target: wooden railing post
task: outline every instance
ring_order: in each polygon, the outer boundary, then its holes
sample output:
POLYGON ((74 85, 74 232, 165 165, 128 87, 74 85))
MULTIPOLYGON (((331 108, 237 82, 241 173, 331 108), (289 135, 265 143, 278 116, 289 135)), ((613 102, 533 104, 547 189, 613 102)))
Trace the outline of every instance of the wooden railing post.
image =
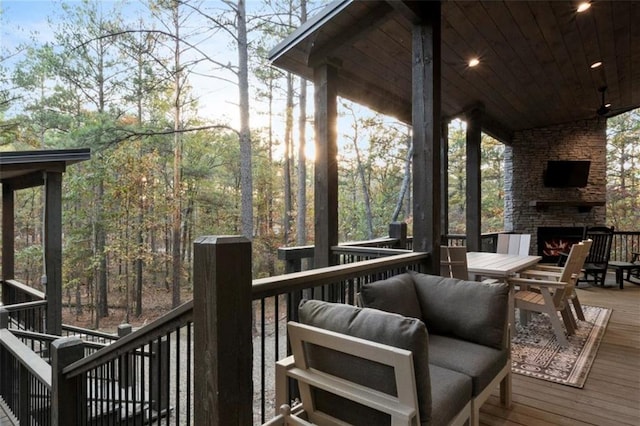
MULTIPOLYGON (((9 312, 2 306, 0 306, 0 329, 4 329, 8 328, 9 320, 9 312)), ((3 374, 0 374, 0 395, 4 395, 7 389, 9 389, 10 384, 7 378, 7 373, 3 374)), ((0 371, 6 371, 7 361, 5 355, 5 350, 4 346, 0 345, 0 371)))
POLYGON ((249 425, 253 424, 252 401, 252 281, 251 242, 244 237, 232 236, 205 236, 197 239, 194 244, 194 393, 194 425, 249 425))
POLYGON ((0 306, 0 329, 4 329, 8 328, 9 322, 9 313, 4 306, 0 306))
POLYGON ((84 354, 84 345, 82 340, 78 337, 73 336, 58 339, 51 343, 52 388, 51 391, 51 420, 53 426, 59 426, 75 424, 80 424, 80 419, 78 419, 78 404, 85 404, 86 402, 83 394, 79 394, 86 386, 79 386, 82 382, 84 375, 79 375, 71 379, 67 379, 62 372, 65 367, 83 358, 84 354))
POLYGON ((389 237, 397 240, 397 241, 393 248, 406 249, 407 243, 407 224, 403 222, 393 222, 389 224, 389 237))
MULTIPOLYGON (((135 359, 133 355, 123 355, 118 364, 118 381, 121 389, 126 389, 132 386, 135 375, 135 359)), ((117 334, 119 338, 121 338, 132 333, 132 326, 129 324, 120 324, 117 328, 117 334)))

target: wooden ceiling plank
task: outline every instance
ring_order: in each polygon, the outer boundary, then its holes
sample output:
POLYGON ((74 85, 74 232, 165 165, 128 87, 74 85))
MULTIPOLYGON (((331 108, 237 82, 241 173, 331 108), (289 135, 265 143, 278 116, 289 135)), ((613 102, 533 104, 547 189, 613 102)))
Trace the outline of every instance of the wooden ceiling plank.
MULTIPOLYGON (((509 8, 516 23, 521 30, 525 39, 530 41, 523 48, 528 47, 531 51, 531 56, 529 60, 533 66, 539 66, 542 71, 538 76, 539 85, 541 86, 541 91, 534 99, 539 108, 544 108, 544 105, 554 104, 558 105, 566 103, 560 95, 562 89, 562 85, 556 81, 556 77, 560 74, 560 70, 557 66, 556 60, 550 52, 549 47, 541 30, 535 11, 529 3, 511 2, 506 2, 508 8, 509 8)), ((557 117, 554 121, 553 117, 548 120, 549 123, 560 122, 557 117)))
POLYGON ((363 95, 375 100, 369 105, 375 110, 381 113, 394 117, 407 124, 411 124, 411 105, 406 103, 403 97, 398 96, 385 90, 379 86, 370 84, 362 80, 358 74, 353 74, 342 69, 339 73, 339 82, 340 96, 357 102, 363 95))
MULTIPOLYGON (((598 103, 595 95, 599 86, 594 82, 593 74, 599 74, 598 70, 591 70, 590 65, 594 62, 588 62, 588 57, 597 55, 598 54, 585 51, 582 37, 578 27, 578 20, 585 18, 584 14, 580 14, 573 10, 567 10, 566 4, 558 2, 550 2, 550 5, 556 17, 558 24, 558 29, 562 37, 569 60, 573 68, 573 72, 575 80, 575 84, 572 90, 572 95, 575 101, 573 107, 584 110, 585 115, 596 110, 598 103)), ((591 34, 584 37, 594 39, 595 34, 591 34)))
POLYGON ((511 90, 510 96, 518 96, 524 99, 529 98, 531 82, 530 75, 513 50, 510 42, 503 37, 502 33, 487 13, 481 2, 466 2, 459 4, 461 11, 467 19, 465 20, 469 27, 470 39, 482 45, 484 59, 480 66, 492 68, 494 74, 500 78, 511 90), (481 22, 481 28, 476 24, 481 22))
POLYGON ((477 49, 469 45, 465 40, 471 34, 477 35, 475 28, 467 22, 465 17, 458 8, 454 8, 449 5, 447 19, 446 32, 443 38, 443 57, 447 66, 456 71, 447 76, 451 79, 462 80, 457 84, 466 89, 459 96, 466 93, 468 104, 477 102, 483 97, 485 108, 494 114, 501 113, 507 120, 510 114, 509 109, 520 112, 525 110, 525 106, 520 100, 518 96, 503 83, 495 80, 497 70, 493 70, 486 63, 473 69, 468 67, 467 62, 471 52, 477 53, 477 49))
MULTIPOLYGON (((631 94, 632 77, 631 64, 629 60, 631 51, 631 34, 629 30, 631 22, 630 7, 631 2, 620 2, 620 4, 611 4, 613 20, 613 28, 610 29, 609 44, 614 45, 615 59, 615 63, 617 75, 616 83, 608 93, 611 97, 612 109, 624 108, 632 103, 631 94)), ((600 19, 598 22, 598 29, 600 30, 602 24, 600 19)), ((640 22, 636 21, 635 26, 640 25, 640 22)))
POLYGON ((343 46, 351 44, 363 39, 370 33, 377 30, 384 21, 388 20, 388 14, 394 10, 385 2, 371 3, 372 6, 366 14, 366 20, 358 20, 356 25, 351 24, 343 31, 337 32, 331 37, 324 39, 321 45, 315 44, 308 57, 307 64, 312 67, 316 66, 330 56, 331 56, 333 51, 343 46))
POLYGON ((636 105, 640 105, 640 25, 637 24, 640 22, 640 2, 635 2, 629 6, 631 9, 629 14, 631 17, 631 22, 636 23, 631 26, 631 85, 630 89, 631 95, 631 104, 636 105))
MULTIPOLYGON (((593 86, 596 90, 592 92, 592 97, 588 105, 594 105, 596 110, 600 103, 600 95, 597 89, 607 84, 607 80, 605 76, 605 69, 609 67, 606 63, 610 61, 603 55, 603 51, 600 45, 598 34, 595 22, 595 14, 588 11, 577 15, 576 22, 582 44, 586 57, 586 61, 590 65, 597 61, 602 61, 604 66, 591 70, 591 79, 593 86)), ((602 4, 597 4, 598 8, 604 7, 602 4)))
MULTIPOLYGON (((548 90, 548 85, 541 84, 540 81, 544 81, 546 77, 540 64, 536 61, 531 61, 535 54, 529 45, 529 43, 517 22, 515 17, 512 12, 509 2, 496 2, 482 3, 485 9, 502 33, 512 46, 517 46, 514 50, 520 63, 525 64, 526 73, 531 81, 528 85, 529 89, 529 101, 539 102, 544 99, 548 90)), ((534 113, 538 115, 536 122, 554 119, 546 109, 540 109, 534 113)))
MULTIPOLYGON (((577 82, 574 77, 573 67, 567 59, 569 55, 567 51, 563 40, 558 30, 559 23, 557 17, 553 12, 548 2, 538 2, 533 8, 535 19, 538 24, 539 30, 547 44, 544 55, 552 59, 552 62, 547 64, 547 71, 556 77, 553 80, 553 85, 561 102, 557 104, 547 103, 548 107, 555 110, 554 114, 560 114, 573 108, 577 105, 577 101, 572 94, 576 89, 577 82)), ((566 15, 559 18, 566 19, 566 15)))
POLYGON ((519 85, 526 86, 529 91, 537 90, 536 83, 531 71, 531 67, 525 64, 522 57, 514 46, 516 44, 524 43, 525 41, 522 34, 514 24, 513 19, 503 2, 493 1, 482 3, 483 14, 477 14, 477 19, 486 19, 490 24, 492 37, 488 39, 493 47, 500 46, 499 53, 504 53, 504 57, 501 56, 502 62, 510 67, 514 76, 517 80, 519 85))

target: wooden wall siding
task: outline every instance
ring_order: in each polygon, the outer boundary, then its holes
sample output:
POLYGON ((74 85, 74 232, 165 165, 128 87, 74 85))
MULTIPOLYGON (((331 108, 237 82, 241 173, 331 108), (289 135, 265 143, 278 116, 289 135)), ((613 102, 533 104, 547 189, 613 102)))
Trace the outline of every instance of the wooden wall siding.
MULTIPOLYGON (((576 1, 491 2, 443 1, 442 6, 442 112, 445 117, 457 117, 479 102, 486 107, 484 131, 507 141, 512 131, 541 127, 595 117, 600 101, 599 87, 606 84, 608 88, 606 95, 613 108, 640 104, 640 25, 640 1, 594 1, 590 11, 576 14, 576 1), (466 64, 472 56, 478 56, 482 63, 471 70, 466 64), (589 65, 597 60, 605 62, 603 68, 591 70, 589 65)), ((315 48, 323 55, 342 60, 342 66, 338 84, 340 95, 406 121, 411 122, 411 24, 392 2, 376 1, 346 1, 336 6, 341 11, 323 22, 323 27, 306 33, 301 31, 272 51, 275 65, 312 79, 312 67, 307 60, 316 57, 315 48)))

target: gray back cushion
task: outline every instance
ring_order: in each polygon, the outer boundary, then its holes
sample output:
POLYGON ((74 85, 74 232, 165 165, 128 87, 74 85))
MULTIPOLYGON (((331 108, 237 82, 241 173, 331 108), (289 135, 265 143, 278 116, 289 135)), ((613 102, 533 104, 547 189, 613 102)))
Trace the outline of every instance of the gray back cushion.
MULTIPOLYGON (((355 307, 350 305, 330 303, 316 300, 302 300, 299 309, 299 319, 301 323, 412 351, 421 424, 427 424, 431 418, 431 397, 428 361, 428 335, 424 324, 421 320, 373 309, 355 307)), ((350 356, 339 353, 329 354, 327 350, 321 350, 317 347, 307 347, 311 366, 344 378, 395 395, 395 386, 390 387, 390 382, 396 383, 390 368, 370 363, 355 362, 350 356)), ((330 400, 330 395, 318 395, 317 403, 333 415, 353 424, 382 424, 380 414, 344 400, 336 399, 330 400)))
POLYGON ((409 273, 404 273, 387 279, 365 284, 361 287, 360 294, 361 300, 364 307, 379 309, 384 311, 396 313, 408 317, 422 319, 422 314, 421 309, 418 301, 413 279, 409 273))
POLYGON ((508 285, 504 283, 489 284, 410 272, 413 277, 423 319, 430 333, 455 336, 468 341, 499 349, 504 347, 508 309, 508 285))

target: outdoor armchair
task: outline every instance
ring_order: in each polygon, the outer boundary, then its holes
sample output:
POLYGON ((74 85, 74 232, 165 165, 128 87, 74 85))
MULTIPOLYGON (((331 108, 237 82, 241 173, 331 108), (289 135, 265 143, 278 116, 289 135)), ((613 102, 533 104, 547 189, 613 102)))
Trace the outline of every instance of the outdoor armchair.
POLYGON ((519 286, 519 290, 514 293, 514 306, 520 310, 522 322, 527 320, 527 311, 544 313, 549 316, 553 329, 559 343, 563 346, 567 346, 568 342, 566 336, 574 333, 577 325, 569 306, 569 302, 572 298, 576 282, 589 246, 581 242, 572 246, 567 261, 560 274, 556 277, 550 276, 553 272, 535 269, 524 271, 520 276, 508 279, 511 284, 519 286), (560 313, 564 323, 564 329, 558 315, 560 313))

